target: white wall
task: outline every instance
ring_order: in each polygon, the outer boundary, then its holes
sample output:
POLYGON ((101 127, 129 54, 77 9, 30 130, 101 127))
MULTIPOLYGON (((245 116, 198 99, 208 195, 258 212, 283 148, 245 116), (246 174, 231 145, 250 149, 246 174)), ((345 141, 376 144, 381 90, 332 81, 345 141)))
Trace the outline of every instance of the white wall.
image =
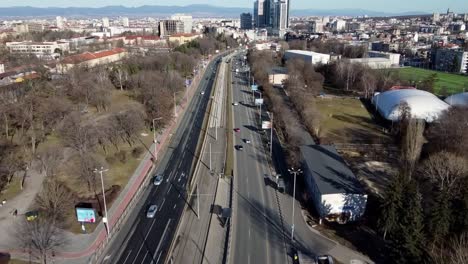
POLYGON ((333 214, 339 215, 350 211, 351 215, 350 221, 356 220, 362 216, 365 211, 367 200, 367 195, 357 194, 327 194, 321 196, 321 204, 322 202, 321 211, 321 215, 324 216, 328 215, 333 214))

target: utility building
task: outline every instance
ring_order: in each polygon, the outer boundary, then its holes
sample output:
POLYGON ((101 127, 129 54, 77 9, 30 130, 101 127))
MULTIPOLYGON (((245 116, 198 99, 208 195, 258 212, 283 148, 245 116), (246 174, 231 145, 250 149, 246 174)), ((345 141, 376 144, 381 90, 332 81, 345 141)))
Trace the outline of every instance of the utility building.
POLYGON ((339 155, 334 146, 318 145, 305 145, 300 147, 302 165, 307 191, 307 198, 312 201, 321 219, 343 223, 350 221, 356 221, 364 214, 367 202, 367 197, 360 183, 354 174, 347 166, 341 156, 339 155))

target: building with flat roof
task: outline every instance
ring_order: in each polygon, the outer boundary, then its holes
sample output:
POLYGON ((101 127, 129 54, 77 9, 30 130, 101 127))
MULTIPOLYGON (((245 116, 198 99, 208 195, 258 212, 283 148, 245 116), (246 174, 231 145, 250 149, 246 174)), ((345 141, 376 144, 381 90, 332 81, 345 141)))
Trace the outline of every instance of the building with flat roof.
POLYGON ((240 27, 241 29, 245 29, 247 30, 252 29, 252 15, 249 13, 242 13, 240 16, 240 27))
POLYGON ((193 23, 193 19, 191 15, 179 14, 175 14, 171 16, 172 21, 173 20, 177 20, 182 22, 183 24, 183 31, 177 33, 192 33, 193 23))
POLYGON ((284 55, 284 59, 286 60, 295 59, 301 59, 305 61, 314 65, 319 64, 327 64, 329 63, 331 59, 331 55, 330 54, 326 54, 309 51, 299 50, 287 50, 284 55))
POLYGON ((434 62, 435 69, 439 71, 459 73, 464 73, 464 74, 468 73, 468 51, 466 51, 455 49, 447 49, 438 49, 435 51, 434 62))
POLYGON ((321 219, 325 219, 329 221, 345 222, 358 220, 365 212, 368 197, 354 173, 350 170, 334 146, 322 145, 304 145, 300 147, 301 161, 306 188, 307 199, 312 201, 321 219))
POLYGON ((6 46, 12 54, 33 54, 38 57, 42 57, 49 56, 54 58, 59 57, 66 51, 69 51, 70 47, 69 43, 65 42, 34 42, 27 41, 23 42, 6 42, 6 46))

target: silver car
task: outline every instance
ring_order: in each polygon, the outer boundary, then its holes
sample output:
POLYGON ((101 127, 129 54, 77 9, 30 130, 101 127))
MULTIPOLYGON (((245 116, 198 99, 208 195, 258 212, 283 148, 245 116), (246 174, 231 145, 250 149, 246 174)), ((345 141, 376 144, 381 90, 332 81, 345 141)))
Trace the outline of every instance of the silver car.
POLYGON ((155 176, 153 180, 153 184, 156 186, 160 185, 162 183, 163 179, 163 175, 159 174, 155 176))
POLYGON ((146 216, 148 217, 146 218, 154 218, 158 209, 158 206, 156 205, 152 205, 148 208, 147 212, 146 216))

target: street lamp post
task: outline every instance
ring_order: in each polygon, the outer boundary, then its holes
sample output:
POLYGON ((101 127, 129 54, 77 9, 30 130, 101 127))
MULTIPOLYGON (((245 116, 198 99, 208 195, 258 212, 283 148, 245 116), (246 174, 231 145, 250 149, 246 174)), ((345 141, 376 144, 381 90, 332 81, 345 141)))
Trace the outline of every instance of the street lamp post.
POLYGON ((158 142, 157 144, 156 132, 155 121, 163 119, 162 117, 157 117, 159 118, 156 118, 152 120, 153 128, 153 141, 155 146, 154 147, 154 151, 155 161, 157 161, 157 156, 158 158, 157 153, 158 155, 157 150, 157 146, 158 142))
POLYGON ((108 169, 104 169, 102 166, 98 171, 98 169, 94 169, 94 173, 99 173, 100 175, 101 183, 103 198, 104 207, 105 215, 103 219, 103 222, 105 226, 107 234, 107 242, 109 241, 110 225, 108 221, 108 217, 106 201, 104 188, 103 179, 103 173, 107 171, 108 171, 108 169))
POLYGON ((273 161, 272 151, 272 147, 273 131, 273 112, 271 112, 271 121, 270 126, 271 124, 270 135, 270 155, 273 161))
POLYGON ((294 228, 295 226, 294 221, 294 217, 295 207, 294 209, 295 201, 296 184, 296 180, 297 174, 301 174, 303 170, 299 169, 295 170, 296 169, 292 168, 287 170, 294 175, 294 182, 293 193, 292 210, 292 218, 291 235, 291 240, 294 241, 294 228))

